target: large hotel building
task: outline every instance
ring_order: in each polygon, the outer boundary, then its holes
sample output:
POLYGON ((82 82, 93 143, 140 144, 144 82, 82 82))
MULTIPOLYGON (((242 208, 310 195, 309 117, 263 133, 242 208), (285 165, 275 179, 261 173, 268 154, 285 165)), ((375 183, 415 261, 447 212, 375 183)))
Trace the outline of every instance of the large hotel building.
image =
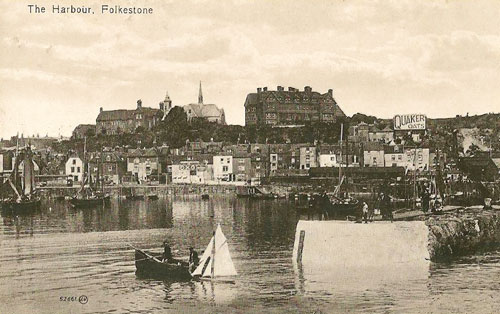
POLYGON ((308 122, 335 122, 338 117, 345 117, 344 113, 338 105, 333 97, 333 92, 330 88, 327 93, 323 94, 312 91, 311 87, 307 86, 301 91, 290 86, 286 92, 283 86, 278 86, 276 91, 271 91, 266 88, 257 88, 257 92, 248 94, 245 103, 245 123, 247 126, 252 125, 264 125, 279 126, 302 125, 308 122))

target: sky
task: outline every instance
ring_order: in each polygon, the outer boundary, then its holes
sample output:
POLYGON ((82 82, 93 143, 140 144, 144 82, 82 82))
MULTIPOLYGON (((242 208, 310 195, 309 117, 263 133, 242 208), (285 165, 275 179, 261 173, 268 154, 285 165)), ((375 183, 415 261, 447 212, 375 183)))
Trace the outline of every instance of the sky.
POLYGON ((157 108, 168 92, 174 105, 180 106, 197 102, 199 81, 203 84, 204 103, 213 103, 224 109, 228 124, 244 124, 244 102, 247 94, 265 86, 275 91, 277 85, 302 89, 309 85, 314 90, 325 94, 330 87, 338 104, 348 116, 358 112, 385 118, 404 113, 422 113, 430 117, 450 117, 458 115, 500 112, 500 1, 347 0, 343 1, 281 0, 254 1, 240 0, 184 0, 180 1, 110 0, 105 4, 154 8, 152 15, 100 15, 100 2, 91 0, 0 0, 0 137, 7 138, 16 134, 49 136, 69 135, 78 124, 94 123, 100 109, 135 109, 137 100, 141 99, 144 106, 157 108), (96 14, 50 14, 52 4, 92 7, 96 14), (29 14, 28 4, 45 5, 49 13, 29 14))

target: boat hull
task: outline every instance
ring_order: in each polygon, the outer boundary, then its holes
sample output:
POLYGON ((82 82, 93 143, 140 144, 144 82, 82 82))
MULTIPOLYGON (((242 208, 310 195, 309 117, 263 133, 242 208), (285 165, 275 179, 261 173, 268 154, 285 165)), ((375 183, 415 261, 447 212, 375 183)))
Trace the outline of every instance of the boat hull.
POLYGON ((100 197, 96 198, 91 198, 87 199, 73 198, 70 200, 70 204, 74 207, 77 208, 86 208, 100 206, 104 205, 105 203, 109 201, 109 197, 100 197))
POLYGON ((188 280, 193 279, 189 271, 189 267, 188 263, 181 261, 177 261, 173 263, 164 263, 159 261, 160 257, 159 255, 147 254, 142 250, 136 249, 135 252, 135 257, 136 275, 140 277, 146 278, 161 279, 184 280, 188 280), (153 259, 152 256, 156 257, 157 260, 153 259))
POLYGON ((144 200, 144 195, 126 195, 126 199, 129 200, 144 200))
POLYGON ((4 202, 2 206, 3 209, 12 210, 12 211, 21 212, 31 211, 39 209, 41 205, 41 203, 40 199, 34 199, 36 200, 32 200, 19 202, 10 201, 12 202, 4 202))

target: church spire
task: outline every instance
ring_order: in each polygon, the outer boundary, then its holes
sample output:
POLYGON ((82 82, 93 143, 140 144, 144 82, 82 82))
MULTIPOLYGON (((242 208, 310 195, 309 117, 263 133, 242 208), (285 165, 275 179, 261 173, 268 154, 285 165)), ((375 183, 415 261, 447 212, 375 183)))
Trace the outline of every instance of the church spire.
POLYGON ((198 102, 199 104, 203 104, 203 98, 202 91, 201 80, 199 86, 199 91, 198 102))

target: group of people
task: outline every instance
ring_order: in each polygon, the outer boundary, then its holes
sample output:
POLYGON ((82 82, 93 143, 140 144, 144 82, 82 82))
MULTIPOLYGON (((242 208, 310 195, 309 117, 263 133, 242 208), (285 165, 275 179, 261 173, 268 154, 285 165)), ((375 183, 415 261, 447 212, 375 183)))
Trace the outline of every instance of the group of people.
POLYGON ((421 194, 421 199, 422 211, 427 212, 430 210, 431 212, 435 212, 440 210, 442 206, 442 201, 441 203, 440 198, 435 195, 431 195, 431 193, 427 187, 425 184, 421 194))
MULTIPOLYGON (((384 193, 380 193, 378 198, 376 204, 380 209, 380 213, 382 216, 382 220, 389 220, 393 223, 394 216, 393 218, 392 204, 390 196, 384 193)), ((366 223, 374 221, 375 210, 374 206, 370 207, 366 202, 362 202, 361 212, 361 216, 358 222, 364 221, 366 223)))
MULTIPOLYGON (((199 258, 198 253, 194 250, 193 246, 189 248, 190 253, 189 258, 189 271, 192 272, 195 270, 199 263, 199 258)), ((162 255, 162 262, 167 263, 169 263, 176 262, 174 258, 172 256, 171 248, 166 240, 163 243, 164 249, 164 251, 162 255)))

